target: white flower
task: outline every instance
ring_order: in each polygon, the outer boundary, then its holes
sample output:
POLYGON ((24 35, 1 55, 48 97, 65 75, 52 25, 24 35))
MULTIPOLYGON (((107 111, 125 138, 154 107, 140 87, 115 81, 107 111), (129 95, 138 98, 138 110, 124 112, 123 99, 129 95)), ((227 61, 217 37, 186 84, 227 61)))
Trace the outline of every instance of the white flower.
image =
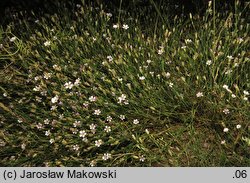
POLYGON ((135 124, 139 124, 139 120, 138 119, 134 119, 133 122, 135 124))
POLYGON ((0 147, 4 147, 6 144, 6 142, 1 139, 0 140, 0 147))
POLYGON ((159 55, 162 55, 164 51, 163 49, 159 49, 158 52, 159 55))
POLYGON ((239 65, 239 63, 234 63, 234 66, 232 67, 238 67, 239 65))
POLYGON ((50 134, 50 130, 47 130, 45 133, 46 136, 50 136, 51 132, 50 134))
POLYGON ((21 123, 24 122, 20 119, 16 120, 19 122, 17 123, 21 123))
POLYGON ((100 115, 101 111, 102 110, 98 109, 94 111, 95 116, 96 115, 100 115))
POLYGON ((119 28, 119 25, 118 24, 114 24, 113 27, 115 29, 119 28))
POLYGON ((111 158, 112 156, 112 155, 108 153, 104 153, 103 157, 101 158, 105 161, 111 158))
POLYGON ((203 93, 202 92, 198 92, 196 95, 197 98, 203 97, 203 93))
POLYGON ((234 94, 231 95, 232 98, 236 98, 236 95, 234 94))
POLYGON ((223 140, 222 139, 221 144, 225 144, 226 142, 227 141, 223 140))
POLYGON ((234 57, 232 56, 228 56, 226 57, 230 60, 234 59, 234 57))
POLYGON ((79 133, 79 136, 84 138, 87 134, 85 130, 81 130, 79 133))
POLYGON ((104 142, 100 139, 95 141, 95 146, 100 147, 103 143, 104 142))
POLYGON ((209 60, 206 62, 206 66, 207 64, 208 66, 212 64, 212 62, 213 61, 209 60))
POLYGON ((13 42, 18 38, 14 36, 14 38, 13 36, 10 40, 10 42, 13 42))
POLYGON ((108 57, 107 55, 107 59, 110 61, 108 62, 111 62, 113 61, 113 57, 109 55, 108 57))
MULTIPOLYGON (((40 123, 39 123, 36 125, 37 129, 42 129, 43 127, 44 126, 40 123)), ((47 134, 46 136, 48 136, 47 134)))
POLYGON ((230 69, 226 71, 225 74, 228 75, 232 73, 232 70, 230 69))
POLYGON ((73 85, 74 86, 72 82, 66 82, 64 85, 65 88, 68 89, 72 89, 73 85))
POLYGON ((119 97, 118 98, 118 103, 121 103, 126 101, 126 96, 127 95, 123 94, 119 97))
POLYGON ((242 43, 244 40, 241 38, 239 38, 237 39, 238 43, 242 43))
POLYGON ((249 92, 245 90, 243 91, 244 95, 248 96, 249 94, 249 92))
POLYGON ((125 118, 125 115, 121 115, 118 117, 122 120, 126 119, 125 118))
POLYGON ((126 85, 130 90, 131 88, 131 83, 126 83, 126 85))
POLYGON ((90 98, 89 96, 89 101, 94 102, 98 99, 97 98, 96 96, 91 96, 90 98))
POLYGON ((173 83, 171 81, 169 84, 169 87, 173 88, 171 87, 173 87, 173 83))
MULTIPOLYGON (((47 91, 45 90, 43 91, 41 91, 41 95, 43 96, 47 96, 47 91)), ((40 84, 39 86, 41 87, 40 84)))
POLYGON ((79 127, 81 124, 81 122, 76 120, 73 124, 74 127, 79 127))
POLYGON ((94 160, 93 159, 90 163, 91 168, 92 167, 96 166, 96 161, 94 160))
POLYGON ((172 75, 168 72, 166 74, 167 79, 168 78, 172 75))
POLYGON ((80 78, 77 78, 74 83, 75 86, 79 86, 80 82, 80 78))
POLYGON ((193 41, 190 39, 185 39, 185 43, 188 44, 186 43, 191 43, 193 41))
POLYGON ((223 88, 227 90, 227 91, 231 93, 233 92, 229 89, 228 85, 223 85, 223 88))
POLYGON ((73 150, 78 151, 79 149, 79 145, 73 145, 73 150))
POLYGON ((71 130, 73 134, 77 134, 78 131, 80 131, 76 128, 75 128, 71 129, 71 130))
POLYGON ((108 133, 111 132, 111 127, 109 126, 105 126, 104 131, 108 133))
POLYGON ((33 88, 33 91, 40 91, 41 90, 41 86, 39 85, 40 86, 35 86, 35 88, 33 88))
POLYGON ((61 67, 56 64, 54 64, 53 67, 53 69, 58 70, 60 71, 61 69, 61 67))
POLYGON ((241 127, 241 125, 239 124, 235 126, 237 127, 235 128, 240 129, 241 127))
POLYGON ((149 72, 152 77, 154 74, 154 72, 150 71, 152 72, 149 72))
POLYGON ((54 103, 58 102, 59 97, 58 96, 57 94, 56 96, 51 99, 51 102, 54 103))
POLYGON ((224 114, 229 114, 230 113, 229 109, 225 108, 223 111, 224 114))
POLYGON ((50 110, 52 111, 56 110, 58 106, 54 105, 55 106, 52 106, 50 110))
POLYGON ((23 142, 21 145, 22 150, 25 150, 26 146, 25 142, 24 144, 23 142))
POLYGON ((247 97, 243 97, 243 100, 248 101, 248 98, 247 97))
POLYGON ((64 118, 64 114, 60 114, 59 117, 59 119, 63 119, 64 118))
POLYGON ((80 4, 76 4, 77 9, 78 8, 81 8, 81 5, 80 4))
POLYGON ((230 130, 228 128, 224 128, 223 131, 224 132, 228 132, 230 130))
POLYGON ((55 140, 54 139, 50 139, 49 143, 50 141, 50 145, 51 144, 55 142, 55 140))
POLYGON ((45 119, 44 122, 44 124, 48 125, 50 121, 48 120, 50 119, 45 119))
POLYGON ((229 89, 228 86, 229 85, 223 85, 223 88, 227 90, 229 89))
POLYGON ((150 60, 145 61, 149 64, 153 61, 150 60))
POLYGON ((123 24, 122 28, 126 30, 130 27, 126 24, 123 24))
POLYGON ((89 124, 90 130, 95 130, 96 126, 95 124, 91 124, 90 126, 89 124))
POLYGON ((145 80, 145 77, 143 76, 139 76, 139 80, 145 80))
POLYGON ((51 45, 51 42, 50 41, 46 41, 45 43, 44 41, 44 46, 46 46, 46 47, 51 45))
POLYGON ((112 13, 107 13, 106 16, 110 18, 111 16, 112 18, 112 13))
POLYGON ((111 116, 107 116, 107 119, 105 119, 109 122, 113 121, 112 120, 112 117, 111 116))
POLYGON ((126 99, 126 95, 124 94, 122 94, 120 98, 120 100, 125 100, 126 99))
POLYGON ((33 80, 37 81, 42 78, 40 77, 42 76, 37 76, 33 78, 35 79, 33 80))
POLYGON ((142 154, 140 157, 140 161, 143 162, 145 161, 145 158, 142 154))

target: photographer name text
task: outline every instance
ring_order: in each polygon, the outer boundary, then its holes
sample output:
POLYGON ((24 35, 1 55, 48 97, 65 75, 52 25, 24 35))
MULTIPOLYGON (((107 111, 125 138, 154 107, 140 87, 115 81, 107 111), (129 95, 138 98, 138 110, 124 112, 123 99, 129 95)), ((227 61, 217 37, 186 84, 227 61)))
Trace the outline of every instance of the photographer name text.
MULTIPOLYGON (((23 170, 19 172, 18 171, 18 175, 16 171, 15 172, 15 178, 26 179, 66 179, 64 178, 71 179, 115 179, 117 178, 117 174, 116 170, 98 171, 75 170, 59 171, 48 170, 46 171, 31 171, 23 170)), ((9 175, 6 176, 10 179, 9 175)), ((8 172, 11 173, 12 176, 12 172, 8 172)))

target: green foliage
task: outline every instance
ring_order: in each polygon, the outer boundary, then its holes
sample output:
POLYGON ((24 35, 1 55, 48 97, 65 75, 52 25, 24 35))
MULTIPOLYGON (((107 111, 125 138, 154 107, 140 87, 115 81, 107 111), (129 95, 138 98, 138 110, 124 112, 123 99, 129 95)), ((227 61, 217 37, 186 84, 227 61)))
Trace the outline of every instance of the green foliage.
POLYGON ((188 19, 177 15, 171 23, 166 22, 168 15, 158 13, 145 16, 143 11, 134 16, 128 12, 122 12, 116 15, 108 13, 103 6, 97 8, 84 4, 76 6, 73 13, 64 8, 58 10, 57 14, 48 14, 38 18, 34 16, 29 18, 16 17, 7 27, 5 31, 1 31, 0 54, 1 67, 0 78, 0 147, 0 164, 4 166, 245 166, 249 165, 249 95, 250 87, 249 75, 250 71, 249 46, 249 24, 242 15, 246 9, 239 9, 235 12, 216 13, 210 5, 203 16, 190 16, 188 19), (162 21, 155 22, 158 16, 162 16, 162 21), (146 25, 138 20, 148 20, 146 25))

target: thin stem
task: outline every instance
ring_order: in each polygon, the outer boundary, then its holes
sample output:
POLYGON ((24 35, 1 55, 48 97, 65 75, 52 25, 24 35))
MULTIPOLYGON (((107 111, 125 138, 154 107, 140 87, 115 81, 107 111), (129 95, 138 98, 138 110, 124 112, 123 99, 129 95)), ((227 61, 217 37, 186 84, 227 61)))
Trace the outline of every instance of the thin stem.
POLYGON ((118 25, 120 25, 120 20, 121 12, 122 0, 120 0, 119 9, 119 10, 118 14, 119 12, 118 17, 118 25))
POLYGON ((215 22, 215 16, 216 10, 215 9, 216 7, 215 6, 216 0, 213 0, 213 32, 215 36, 216 25, 215 22))

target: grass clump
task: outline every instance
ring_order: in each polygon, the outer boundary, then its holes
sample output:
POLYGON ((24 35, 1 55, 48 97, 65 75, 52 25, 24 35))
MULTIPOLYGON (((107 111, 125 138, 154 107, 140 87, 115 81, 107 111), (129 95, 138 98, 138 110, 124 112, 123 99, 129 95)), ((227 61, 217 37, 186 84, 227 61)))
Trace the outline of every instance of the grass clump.
MULTIPOLYGON (((248 4, 237 12, 216 13, 210 4, 204 16, 177 17, 170 23, 158 22, 148 29, 135 17, 125 12, 119 13, 119 16, 106 12, 103 6, 95 8, 84 4, 76 6, 74 13, 62 8, 61 13, 44 15, 38 19, 35 15, 29 18, 16 17, 6 28, 1 30, 0 46, 1 72, 0 102, 1 116, 0 131, 1 159, 0 164, 4 166, 244 166, 249 165, 249 90, 250 86, 249 75, 250 71, 249 48, 249 24, 242 14, 249 8, 248 4)), ((139 12, 137 17, 142 17, 139 12)))

